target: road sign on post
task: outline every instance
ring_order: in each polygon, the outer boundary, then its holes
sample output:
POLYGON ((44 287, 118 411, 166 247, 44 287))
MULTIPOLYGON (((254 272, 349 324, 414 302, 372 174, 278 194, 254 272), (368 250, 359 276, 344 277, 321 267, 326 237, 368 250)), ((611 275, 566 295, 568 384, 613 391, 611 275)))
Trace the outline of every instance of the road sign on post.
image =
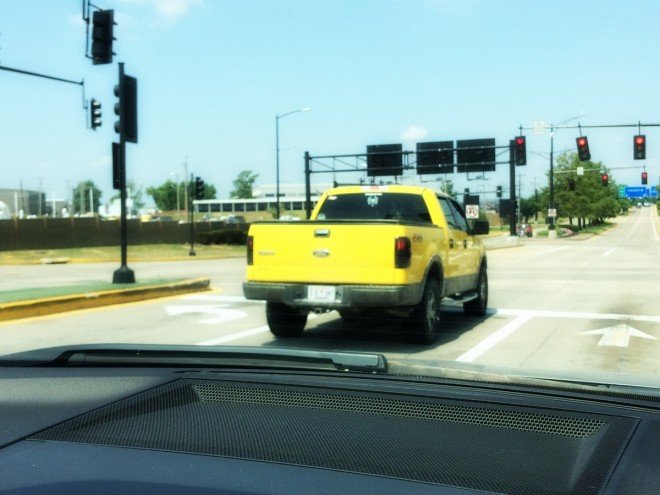
POLYGON ((556 209, 552 208, 551 208, 549 209, 548 210, 548 217, 552 218, 556 218, 557 217, 557 213, 556 209))
POLYGON ((465 206, 466 219, 478 219, 479 217, 479 205, 470 204, 465 206))

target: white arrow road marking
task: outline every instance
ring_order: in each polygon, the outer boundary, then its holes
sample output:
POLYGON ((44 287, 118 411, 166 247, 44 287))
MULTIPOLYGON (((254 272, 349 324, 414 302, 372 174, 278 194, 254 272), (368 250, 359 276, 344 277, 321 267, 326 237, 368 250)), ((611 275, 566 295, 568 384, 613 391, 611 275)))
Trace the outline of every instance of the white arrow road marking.
POLYGON ((208 324, 226 322, 246 317, 247 315, 245 312, 233 309, 229 309, 221 305, 186 305, 182 306, 166 306, 165 310, 169 316, 176 316, 184 314, 200 314, 213 315, 213 317, 202 320, 199 323, 208 324))
POLYGON ((233 296, 213 294, 191 294, 193 295, 183 296, 182 299, 188 301, 222 302, 233 303, 244 303, 265 304, 266 301, 256 300, 249 300, 241 296, 233 296))
POLYGON ((600 346, 627 347, 631 336, 654 340, 657 340, 656 337, 649 335, 626 324, 619 324, 617 325, 589 331, 581 332, 581 334, 588 335, 603 335, 597 344, 600 346))

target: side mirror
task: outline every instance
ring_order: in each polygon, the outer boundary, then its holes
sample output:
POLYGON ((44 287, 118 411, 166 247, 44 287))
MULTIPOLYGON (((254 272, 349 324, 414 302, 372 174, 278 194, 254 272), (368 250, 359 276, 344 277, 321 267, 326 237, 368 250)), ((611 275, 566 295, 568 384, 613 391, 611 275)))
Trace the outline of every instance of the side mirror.
POLYGON ((489 222, 485 220, 474 220, 469 230, 469 235, 487 235, 489 232, 489 222))

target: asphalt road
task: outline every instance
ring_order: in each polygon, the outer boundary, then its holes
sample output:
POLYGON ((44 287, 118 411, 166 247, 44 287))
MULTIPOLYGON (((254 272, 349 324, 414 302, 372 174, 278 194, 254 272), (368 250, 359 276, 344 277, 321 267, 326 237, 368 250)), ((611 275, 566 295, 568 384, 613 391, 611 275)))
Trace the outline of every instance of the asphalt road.
MULTIPOLYGON (((528 239, 522 247, 489 251, 490 309, 486 318, 466 318, 458 308, 447 307, 442 316, 443 324, 433 344, 424 346, 410 342, 401 323, 391 319, 347 324, 335 312, 311 316, 304 337, 280 342, 272 337, 266 326, 263 303, 243 300, 241 288, 246 264, 242 259, 172 263, 136 263, 131 265, 138 278, 209 276, 215 291, 4 323, 0 324, 1 354, 55 345, 105 342, 257 345, 379 352, 396 362, 413 359, 453 361, 488 366, 523 368, 527 370, 559 370, 579 376, 592 371, 618 372, 660 378, 660 307, 657 303, 660 274, 660 223, 651 208, 636 209, 609 233, 584 240, 558 239, 528 239)), ((35 279, 45 284, 60 272, 62 284, 91 279, 108 280, 116 266, 112 264, 13 267, 12 281, 34 285, 35 279)))

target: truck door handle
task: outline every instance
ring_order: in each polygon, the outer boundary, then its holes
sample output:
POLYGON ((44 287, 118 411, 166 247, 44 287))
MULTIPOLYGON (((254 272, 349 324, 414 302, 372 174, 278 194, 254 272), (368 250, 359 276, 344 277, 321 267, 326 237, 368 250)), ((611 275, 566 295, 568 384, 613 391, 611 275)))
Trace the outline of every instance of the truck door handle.
POLYGON ((454 248, 454 241, 455 240, 451 239, 449 241, 449 246, 450 248, 454 248))

